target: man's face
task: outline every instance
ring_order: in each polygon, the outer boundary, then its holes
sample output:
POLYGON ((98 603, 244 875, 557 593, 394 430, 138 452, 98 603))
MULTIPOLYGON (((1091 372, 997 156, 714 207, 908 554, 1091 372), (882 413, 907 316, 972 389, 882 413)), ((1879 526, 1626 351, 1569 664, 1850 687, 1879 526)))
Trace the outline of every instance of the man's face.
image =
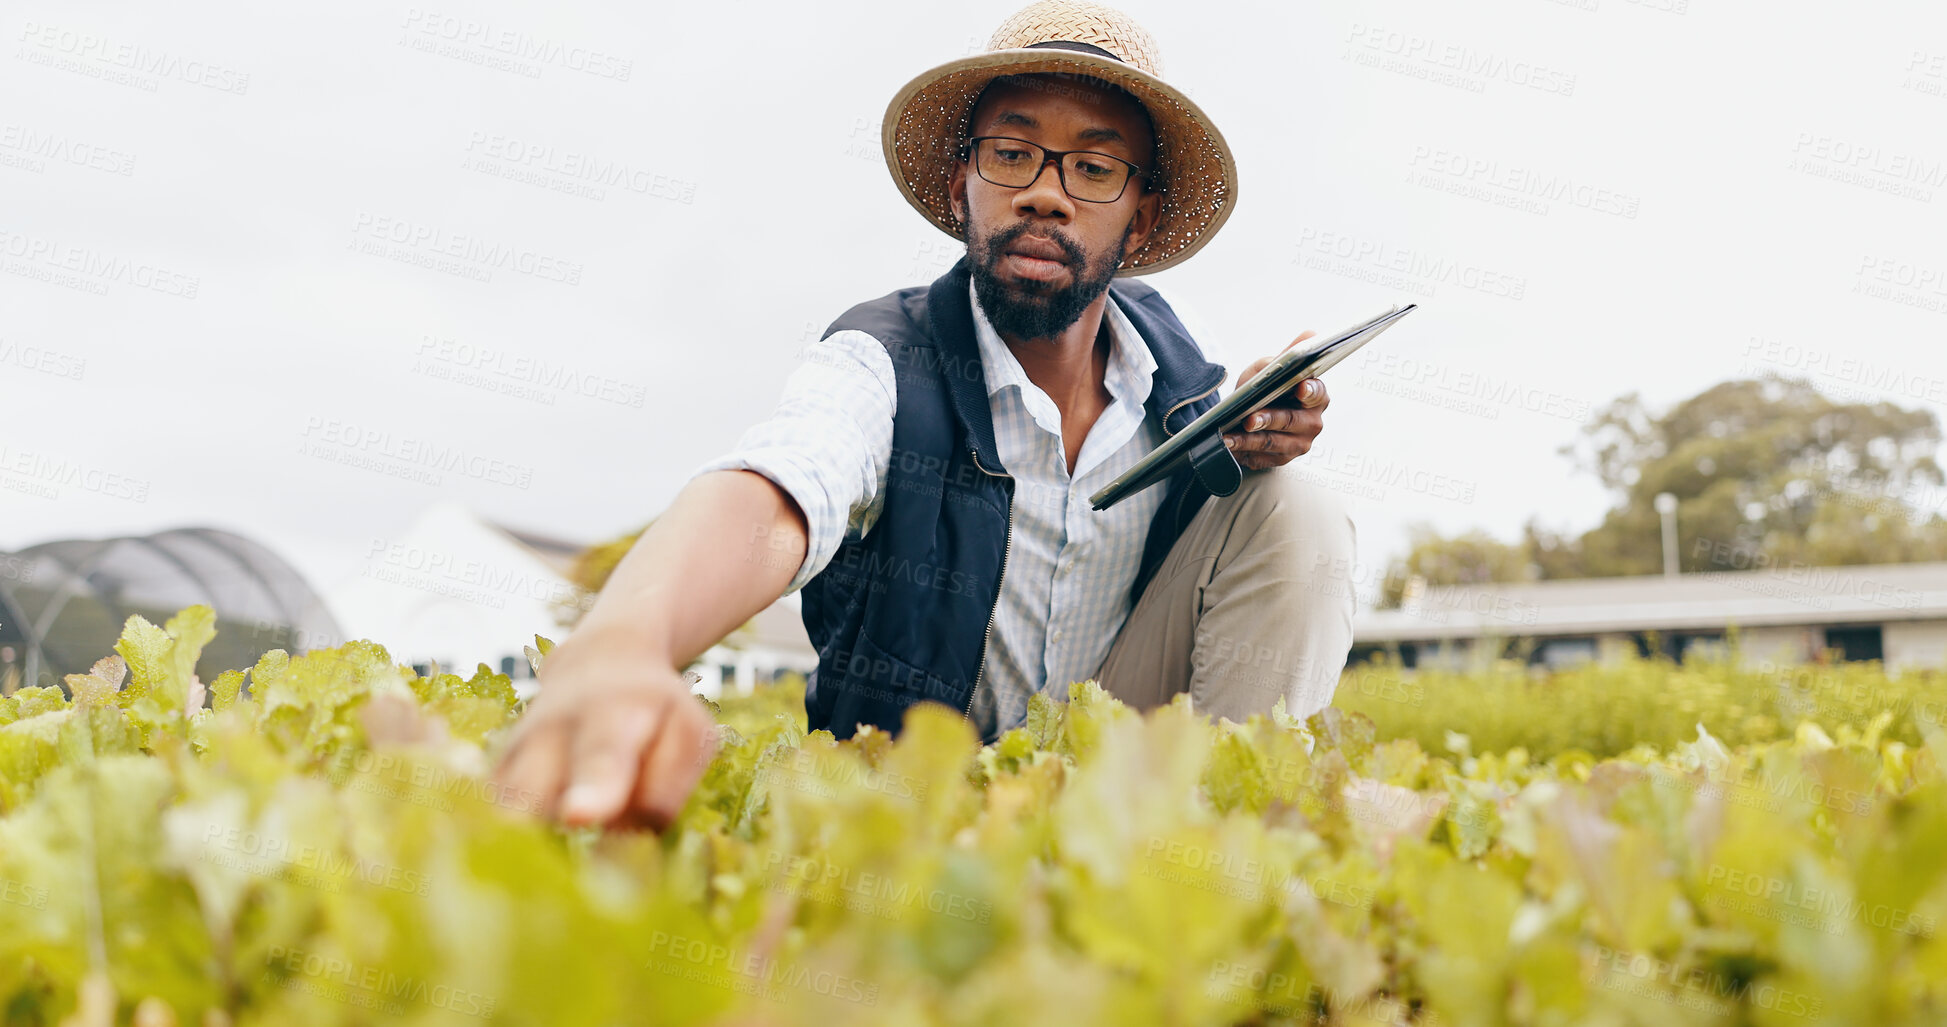
MULTIPOLYGON (((1127 252, 1140 248, 1154 226, 1161 203, 1160 194, 1146 191, 1146 179, 1133 178, 1116 201, 1105 203, 1078 201, 1066 193, 1052 163, 1027 187, 1011 188, 985 181, 968 162, 955 168, 948 193, 965 224, 975 291, 997 332, 1020 339, 1049 339, 1068 328, 1104 293, 1127 252), (1037 245, 1058 247, 1062 256, 1048 261, 1009 251, 1037 245)), ((1150 125, 1138 102, 1125 94, 1061 76, 1031 76, 1029 84, 997 81, 984 93, 969 122, 969 136, 998 135, 1027 140, 1053 150, 1090 150, 1125 159, 1146 169, 1154 166, 1150 125)))

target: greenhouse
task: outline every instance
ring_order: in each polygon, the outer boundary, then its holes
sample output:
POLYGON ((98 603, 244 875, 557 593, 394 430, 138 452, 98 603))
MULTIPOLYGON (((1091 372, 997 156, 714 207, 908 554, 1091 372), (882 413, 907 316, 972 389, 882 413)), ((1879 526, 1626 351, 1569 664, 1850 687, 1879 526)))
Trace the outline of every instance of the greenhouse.
POLYGON ((294 567, 263 546, 230 532, 207 528, 181 528, 143 536, 45 542, 0 558, 0 688, 9 691, 23 685, 59 685, 66 674, 84 672, 113 646, 129 616, 140 615, 159 625, 184 607, 205 603, 217 613, 218 635, 201 653, 196 672, 206 682, 225 670, 249 666, 267 649, 282 648, 293 652, 342 642, 336 622, 321 599, 294 567))

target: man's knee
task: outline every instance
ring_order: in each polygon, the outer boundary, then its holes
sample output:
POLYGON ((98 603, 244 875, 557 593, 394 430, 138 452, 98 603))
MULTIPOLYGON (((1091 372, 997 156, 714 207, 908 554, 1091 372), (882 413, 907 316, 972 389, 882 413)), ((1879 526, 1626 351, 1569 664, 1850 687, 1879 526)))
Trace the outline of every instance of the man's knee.
POLYGON ((1298 464, 1290 464, 1245 474, 1240 490, 1230 499, 1243 500, 1267 541, 1291 542, 1294 557, 1301 559, 1308 571, 1318 566, 1332 567, 1349 574, 1356 555, 1356 529, 1343 495, 1317 481, 1298 464))
MULTIPOLYGON (((1325 618, 1348 622, 1356 605, 1357 543, 1355 527, 1343 496, 1292 465, 1248 473, 1238 491, 1222 501, 1231 504, 1225 538, 1214 569, 1217 576, 1240 575, 1251 579, 1255 603, 1282 594, 1293 618, 1325 618)), ((1236 581, 1229 587, 1243 589, 1236 581)))
POLYGON ((1199 622, 1192 690, 1200 709, 1238 721, 1251 712, 1266 712, 1282 696, 1291 712, 1304 716, 1329 703, 1350 643, 1355 602, 1349 581, 1355 559, 1356 535, 1344 498, 1292 465, 1249 473, 1238 492, 1225 499, 1233 516, 1213 586, 1227 610, 1206 610, 1216 623, 1199 622))

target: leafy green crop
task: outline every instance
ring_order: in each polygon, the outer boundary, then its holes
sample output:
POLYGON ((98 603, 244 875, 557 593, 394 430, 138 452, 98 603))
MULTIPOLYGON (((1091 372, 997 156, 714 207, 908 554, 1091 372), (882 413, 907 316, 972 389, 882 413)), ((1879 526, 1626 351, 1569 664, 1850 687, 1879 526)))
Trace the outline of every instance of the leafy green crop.
POLYGON ((1937 670, 1920 668, 1889 677, 1877 662, 1778 664, 1740 660, 1734 652, 1725 660, 1626 659, 1543 674, 1510 660, 1465 673, 1428 668, 1404 674, 1396 663, 1376 662, 1347 669, 1334 703, 1372 718, 1383 738, 1411 738, 1430 751, 1450 752, 1450 734, 1463 736, 1475 751, 1502 752, 1520 748, 1542 758, 1577 749, 1598 756, 1620 755, 1642 745, 1664 750, 1694 737, 1699 722, 1728 745, 1791 739, 1800 723, 1810 722, 1831 730, 1844 723, 1863 730, 1882 712, 1893 714, 1883 729, 1885 737, 1918 746, 1923 740, 1923 723, 1947 721, 1947 677, 1937 670))
POLYGON ((193 607, 160 628, 132 618, 117 653, 61 690, 26 689, 0 700, 0 1014, 8 1025, 639 1024, 1936 1024, 1947 1020, 1947 800, 1940 770, 1947 734, 1910 712, 1911 742, 1889 734, 1894 712, 1732 748, 1701 727, 1667 747, 1600 760, 1582 750, 1430 753, 1345 710, 1210 724, 1180 704, 1139 716, 1085 681, 1062 704, 1036 698, 1026 725, 984 748, 955 710, 917 706, 898 741, 872 729, 844 742, 804 730, 798 695, 777 687, 717 708, 724 744, 676 825, 662 836, 560 831, 531 817, 534 797, 497 791, 485 778, 490 754, 519 711, 508 680, 491 672, 418 678, 368 641, 292 657, 277 651, 206 686, 190 672, 213 620, 193 607))

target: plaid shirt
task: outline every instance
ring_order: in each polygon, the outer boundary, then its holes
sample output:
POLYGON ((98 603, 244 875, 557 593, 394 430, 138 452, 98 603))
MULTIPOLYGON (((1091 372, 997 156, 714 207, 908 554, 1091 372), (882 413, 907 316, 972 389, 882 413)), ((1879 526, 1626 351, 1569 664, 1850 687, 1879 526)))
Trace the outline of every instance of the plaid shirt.
MULTIPOLYGON (((1164 440, 1163 428, 1144 410, 1156 364, 1146 344, 1113 300, 1104 306, 1112 345, 1103 381, 1113 400, 1088 432, 1071 477, 1067 469, 1058 408, 1026 373, 989 321, 970 282, 975 325, 1000 460, 1016 481, 1010 517, 1011 544, 972 717, 986 739, 1024 722, 1029 696, 1043 689, 1064 700, 1069 683, 1095 677, 1127 615, 1148 528, 1165 495, 1162 488, 1147 489, 1098 514, 1087 499, 1164 440)), ((699 466, 690 477, 716 470, 749 469, 765 475, 799 502, 808 520, 807 556, 785 591, 797 591, 829 564, 843 540, 864 537, 882 511, 897 397, 894 367, 883 345, 863 331, 846 329, 808 346, 771 417, 749 428, 730 453, 699 466)), ((1206 356, 1227 366, 1219 397, 1227 394, 1236 369, 1201 341, 1206 356)), ((1194 339, 1207 338, 1190 315, 1171 304, 1194 339)))

